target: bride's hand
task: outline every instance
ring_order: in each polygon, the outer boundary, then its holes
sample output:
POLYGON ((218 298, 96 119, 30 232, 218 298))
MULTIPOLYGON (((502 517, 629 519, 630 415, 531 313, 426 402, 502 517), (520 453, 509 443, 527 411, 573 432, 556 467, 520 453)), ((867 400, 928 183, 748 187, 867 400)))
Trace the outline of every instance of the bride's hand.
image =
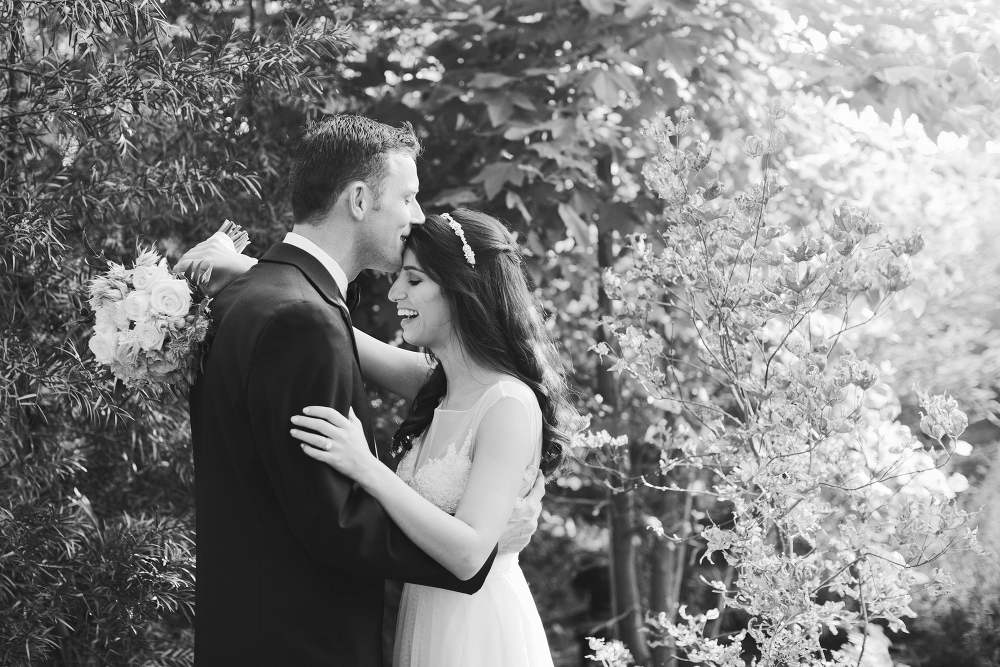
POLYGON ((310 406, 302 410, 308 416, 298 415, 292 417, 291 421, 297 428, 291 429, 291 435, 302 442, 302 449, 308 456, 325 463, 358 482, 362 482, 366 471, 371 470, 373 465, 382 465, 369 448, 362 426, 351 407, 348 419, 332 407, 310 406), (304 428, 315 432, 305 431, 304 428))
POLYGON ((236 252, 233 242, 222 232, 218 232, 189 250, 182 256, 173 269, 174 273, 183 274, 196 284, 200 284, 206 295, 213 296, 255 264, 256 260, 236 252))

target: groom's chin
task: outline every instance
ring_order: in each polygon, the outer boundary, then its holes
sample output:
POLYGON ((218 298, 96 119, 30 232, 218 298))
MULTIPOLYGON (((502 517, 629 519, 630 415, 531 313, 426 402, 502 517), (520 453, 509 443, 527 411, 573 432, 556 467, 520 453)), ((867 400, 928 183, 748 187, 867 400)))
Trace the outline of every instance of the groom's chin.
POLYGON ((385 261, 383 266, 378 269, 380 271, 387 274, 396 274, 402 269, 402 260, 401 256, 393 259, 385 261))

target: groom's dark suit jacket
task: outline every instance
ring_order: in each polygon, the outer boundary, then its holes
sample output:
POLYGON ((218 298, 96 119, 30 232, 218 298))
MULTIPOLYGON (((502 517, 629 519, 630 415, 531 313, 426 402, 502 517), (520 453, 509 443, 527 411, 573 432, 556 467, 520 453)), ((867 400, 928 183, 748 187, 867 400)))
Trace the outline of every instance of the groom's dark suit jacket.
POLYGON ((197 565, 195 659, 197 666, 380 667, 383 588, 385 577, 471 593, 481 588, 493 558, 467 583, 454 578, 410 541, 368 494, 330 467, 306 456, 289 433, 291 417, 309 405, 333 406, 345 415, 352 405, 372 446, 368 403, 357 360, 349 313, 334 279, 316 258, 296 247, 282 243, 272 247, 255 267, 228 286, 211 303, 215 332, 202 374, 191 393, 191 416, 196 475, 197 565))

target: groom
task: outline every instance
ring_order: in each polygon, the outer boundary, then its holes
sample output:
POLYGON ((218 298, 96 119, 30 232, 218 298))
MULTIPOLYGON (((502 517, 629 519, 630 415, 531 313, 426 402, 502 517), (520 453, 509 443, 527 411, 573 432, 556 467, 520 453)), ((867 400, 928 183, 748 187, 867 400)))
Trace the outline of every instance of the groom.
MULTIPOLYGON (((470 581, 459 581, 413 544, 374 500, 344 476, 304 455, 289 433, 290 417, 308 405, 331 405, 345 415, 353 408, 376 455, 388 463, 387 451, 376 449, 345 296, 348 283, 365 267, 387 272, 398 271, 406 235, 425 219, 416 199, 418 141, 410 128, 395 129, 358 116, 335 116, 312 128, 299 146, 291 171, 291 198, 296 222, 292 232, 265 253, 261 261, 218 294, 212 302, 213 323, 218 326, 201 376, 191 393, 191 419, 196 472, 197 564, 195 665, 199 666, 381 667, 383 587, 386 577, 471 594, 481 588, 494 557, 470 581)), ((508 526, 508 534, 529 534, 535 518, 526 516, 508 526)))

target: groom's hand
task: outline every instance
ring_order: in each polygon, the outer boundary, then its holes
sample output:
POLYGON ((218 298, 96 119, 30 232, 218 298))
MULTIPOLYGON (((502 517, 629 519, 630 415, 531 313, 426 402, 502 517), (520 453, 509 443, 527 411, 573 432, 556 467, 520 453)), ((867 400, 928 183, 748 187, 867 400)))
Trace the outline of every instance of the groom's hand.
POLYGON ((540 470, 536 477, 534 485, 525 497, 516 500, 510 519, 499 540, 498 554, 515 553, 521 551, 529 542, 538 525, 538 521, 541 511, 541 502, 544 495, 544 475, 540 470))

